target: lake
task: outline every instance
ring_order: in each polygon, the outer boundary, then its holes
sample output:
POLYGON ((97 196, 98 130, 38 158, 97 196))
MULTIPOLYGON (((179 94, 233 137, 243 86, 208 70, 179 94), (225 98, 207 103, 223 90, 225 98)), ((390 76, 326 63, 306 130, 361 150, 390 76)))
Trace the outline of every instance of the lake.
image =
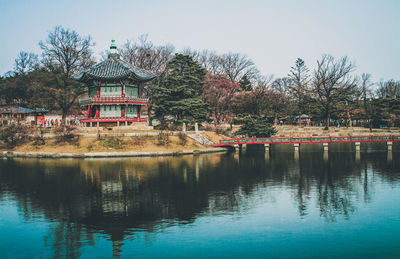
POLYGON ((392 152, 387 152, 385 144, 376 143, 366 144, 362 143, 360 153, 355 153, 355 147, 350 144, 331 144, 328 152, 323 153, 322 145, 313 144, 301 146, 300 153, 295 153, 290 145, 273 146, 269 154, 265 153, 262 146, 252 146, 239 153, 215 154, 175 157, 107 159, 0 159, 0 258, 52 258, 57 257, 108 258, 112 257, 133 258, 346 258, 400 258, 400 144, 395 143, 392 152))

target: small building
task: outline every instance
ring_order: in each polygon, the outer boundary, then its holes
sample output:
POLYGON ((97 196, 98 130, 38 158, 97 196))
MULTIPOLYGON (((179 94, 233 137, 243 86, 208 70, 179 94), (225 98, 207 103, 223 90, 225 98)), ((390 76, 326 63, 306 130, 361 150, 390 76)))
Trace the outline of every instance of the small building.
POLYGON ((84 107, 86 111, 86 117, 80 121, 86 126, 92 126, 93 123, 100 124, 118 124, 123 123, 127 125, 140 122, 147 122, 147 118, 141 118, 141 107, 147 105, 148 99, 141 92, 141 85, 157 77, 149 71, 135 67, 120 59, 114 39, 111 44, 107 59, 93 66, 75 79, 88 85, 88 97, 80 99, 80 105, 84 107))
POLYGON ((1 107, 0 110, 0 116, 1 120, 0 121, 2 126, 13 124, 24 124, 35 125, 39 126, 44 119, 45 114, 49 111, 43 108, 36 108, 32 109, 21 107, 1 107))
POLYGON ((311 117, 309 115, 303 114, 299 116, 297 116, 295 117, 296 121, 299 126, 311 126, 311 117))

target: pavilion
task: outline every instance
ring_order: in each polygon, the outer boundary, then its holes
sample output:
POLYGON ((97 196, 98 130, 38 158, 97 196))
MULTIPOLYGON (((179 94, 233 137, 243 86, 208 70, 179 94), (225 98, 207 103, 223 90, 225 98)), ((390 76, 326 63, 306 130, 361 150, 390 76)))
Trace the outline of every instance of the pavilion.
POLYGON ((112 40, 107 59, 93 66, 74 79, 84 83, 88 86, 88 97, 80 99, 80 105, 86 108, 86 117, 80 122, 87 126, 93 126, 93 122, 98 126, 101 124, 106 125, 115 124, 119 127, 122 122, 127 126, 136 123, 147 122, 147 118, 141 118, 141 107, 147 105, 148 99, 141 92, 141 87, 144 83, 153 79, 157 76, 149 71, 135 67, 126 62, 121 60, 114 40, 112 40))

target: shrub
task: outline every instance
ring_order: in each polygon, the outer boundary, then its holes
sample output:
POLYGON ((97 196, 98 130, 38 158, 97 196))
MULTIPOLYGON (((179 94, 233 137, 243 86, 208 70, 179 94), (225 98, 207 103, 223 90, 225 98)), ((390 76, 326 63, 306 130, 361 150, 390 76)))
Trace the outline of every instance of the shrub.
POLYGON ((215 124, 212 124, 209 123, 202 125, 201 129, 207 131, 216 131, 216 127, 215 124))
POLYGON ((36 131, 32 139, 33 141, 32 145, 37 146, 45 145, 44 130, 42 127, 39 127, 36 131))
POLYGON ((160 145, 168 145, 170 141, 169 138, 169 133, 160 132, 157 138, 157 144, 160 145))
POLYGON ((144 137, 136 136, 135 137, 131 137, 127 144, 129 145, 140 146, 144 146, 145 142, 143 138, 144 137))
POLYGON ((28 129, 26 126, 20 125, 6 125, 8 126, 1 127, 0 130, 0 140, 5 143, 8 148, 13 148, 16 146, 25 142, 29 139, 28 134, 28 129))
POLYGON ((162 121, 161 123, 156 126, 154 126, 155 129, 162 130, 167 130, 169 129, 169 125, 170 123, 166 121, 162 121))
POLYGON ((179 132, 178 135, 179 140, 181 145, 184 146, 187 144, 188 138, 187 140, 187 135, 185 133, 181 132, 179 132))
POLYGON ((79 145, 79 135, 77 134, 77 130, 74 126, 68 125, 60 125, 60 126, 55 128, 54 131, 54 132, 56 135, 56 143, 60 143, 65 142, 73 143, 77 145, 79 145))
POLYGON ((121 137, 111 136, 106 136, 100 140, 101 145, 106 148, 111 149, 122 149, 124 146, 125 145, 122 138, 121 137))

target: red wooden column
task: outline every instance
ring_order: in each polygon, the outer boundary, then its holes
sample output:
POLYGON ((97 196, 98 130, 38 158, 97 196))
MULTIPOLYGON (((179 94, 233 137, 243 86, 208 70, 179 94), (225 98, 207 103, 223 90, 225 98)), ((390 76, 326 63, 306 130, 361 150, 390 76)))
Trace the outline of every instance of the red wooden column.
POLYGON ((88 105, 87 118, 90 118, 91 113, 90 115, 91 111, 91 105, 88 105))
POLYGON ((124 117, 125 115, 125 107, 123 106, 121 106, 121 117, 124 117))
POLYGON ((96 106, 96 118, 99 118, 100 112, 100 106, 96 106))
POLYGON ((97 92, 96 95, 98 99, 100 96, 100 86, 97 86, 97 92))
POLYGON ((138 110, 137 117, 140 122, 140 112, 141 106, 138 106, 138 110))

